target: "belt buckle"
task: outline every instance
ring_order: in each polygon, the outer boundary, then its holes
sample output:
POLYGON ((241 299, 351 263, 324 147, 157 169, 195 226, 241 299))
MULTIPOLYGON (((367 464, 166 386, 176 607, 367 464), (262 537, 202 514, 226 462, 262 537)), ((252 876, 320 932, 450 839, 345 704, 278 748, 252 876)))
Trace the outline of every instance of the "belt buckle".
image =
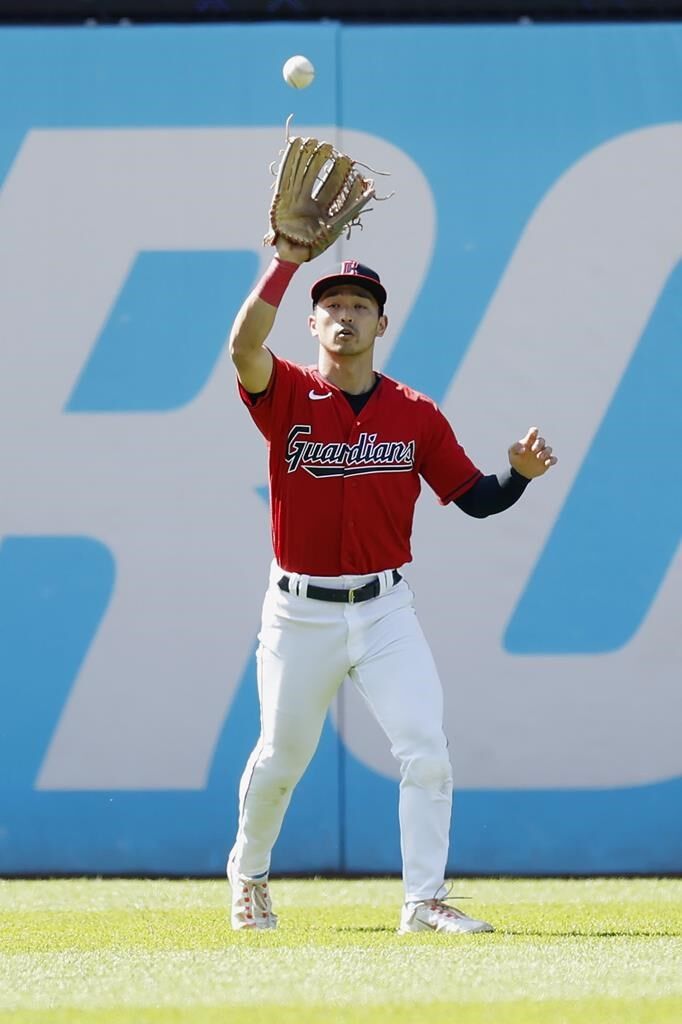
POLYGON ((360 588, 351 588, 348 592, 348 603, 353 604, 355 601, 355 590, 360 588))

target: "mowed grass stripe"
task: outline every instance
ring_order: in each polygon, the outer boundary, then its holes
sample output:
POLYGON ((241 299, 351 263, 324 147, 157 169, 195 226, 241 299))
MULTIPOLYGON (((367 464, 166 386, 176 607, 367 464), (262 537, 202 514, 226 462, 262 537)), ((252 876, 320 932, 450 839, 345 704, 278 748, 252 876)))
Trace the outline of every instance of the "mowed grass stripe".
MULTIPOLYGON (((199 950, 219 950, 254 939, 249 933, 234 933, 230 927, 228 909, 220 909, 71 911, 0 911, 0 953, 39 953, 94 950, 141 949, 146 951, 199 950)), ((568 907, 560 903, 518 903, 513 906, 476 902, 475 908, 462 903, 469 912, 495 922, 496 933, 485 938, 485 943, 494 945, 506 937, 603 937, 673 938, 682 936, 682 910, 653 902, 631 904, 626 901, 610 905, 573 905, 568 907)), ((399 916, 394 906, 338 905, 331 903, 287 907, 283 902, 277 904, 281 923, 276 932, 261 933, 256 937, 260 948, 277 948, 290 942, 298 946, 308 944, 321 947, 363 946, 368 949, 404 943, 406 938, 395 935, 399 916)), ((448 942, 451 938, 429 937, 448 942)))
POLYGON ((223 881, 114 880, 6 881, 0 884, 0 1023, 25 1024, 211 1024, 215 1021, 285 1024, 392 1024, 444 1024, 456 1018, 458 1024, 680 1024, 682 1017, 682 880, 464 880, 454 891, 476 897, 462 906, 496 923, 496 934, 466 936, 396 935, 401 883, 394 880, 343 881, 274 881, 273 889, 282 926, 274 933, 233 933, 228 925, 226 885, 223 881))
MULTIPOLYGON (((148 910, 226 909, 229 905, 229 888, 226 881, 209 879, 81 879, 0 880, 0 910, 24 911, 67 910, 148 910)), ((478 905, 561 904, 576 907, 586 905, 655 903, 681 915, 682 880, 673 878, 496 879, 465 878, 456 882, 452 893, 473 897, 478 905)), ((396 879, 311 879, 299 880, 274 878, 273 885, 278 908, 302 908, 332 903, 335 907, 392 906, 392 915, 396 914, 402 898, 402 883, 396 879)))
POLYGON ((0 1012, 0 1024, 454 1024, 586 1024, 680 1024, 680 1002, 663 998, 656 1000, 639 1000, 633 1001, 598 999, 589 1001, 533 1002, 526 1000, 517 1003, 478 1005, 443 1003, 430 1003, 427 1010, 421 1007, 387 1004, 378 1012, 376 1007, 338 1007, 331 1012, 325 1005, 308 1006, 257 1006, 190 1009, 184 1008, 93 1010, 65 1009, 0 1012))
POLYGON ((445 1000, 460 1004, 514 1001, 526 997, 531 987, 535 999, 616 998, 655 998, 663 993, 682 996, 681 952, 664 939, 625 939, 616 943, 602 939, 585 939, 489 943, 484 936, 449 938, 427 935, 410 937, 398 947, 378 949, 370 956, 366 948, 318 949, 314 955, 297 945, 286 948, 230 948, 220 951, 182 951, 151 954, 141 951, 35 954, 19 954, 0 961, 0 1008, 7 1009, 138 1006, 214 1006, 234 1004, 316 1004, 322 992, 328 1006, 377 1005, 394 1002, 427 1004, 445 1000))

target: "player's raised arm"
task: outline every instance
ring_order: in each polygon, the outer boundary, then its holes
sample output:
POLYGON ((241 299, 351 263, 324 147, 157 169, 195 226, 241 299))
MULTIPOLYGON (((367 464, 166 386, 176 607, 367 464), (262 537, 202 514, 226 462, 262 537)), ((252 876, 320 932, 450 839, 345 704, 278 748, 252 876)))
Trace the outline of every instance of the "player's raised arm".
POLYGON ((276 243, 277 253, 264 275, 242 305, 235 319, 230 336, 230 354, 241 382, 246 390, 253 393, 263 391, 267 388, 272 370, 272 356, 264 344, 274 324, 278 308, 291 279, 301 263, 308 259, 308 250, 300 246, 293 246, 281 237, 276 243))
POLYGON ((270 230, 264 241, 276 247, 277 253, 264 276, 239 310, 230 337, 230 352, 240 380, 246 391, 256 393, 267 389, 272 371, 272 355, 263 345, 274 324, 277 308, 298 265, 318 256, 329 248, 349 226, 359 223, 359 215, 375 195, 374 182, 361 174, 351 158, 335 150, 331 144, 289 135, 290 117, 286 127, 286 146, 279 163, 269 214, 270 230))

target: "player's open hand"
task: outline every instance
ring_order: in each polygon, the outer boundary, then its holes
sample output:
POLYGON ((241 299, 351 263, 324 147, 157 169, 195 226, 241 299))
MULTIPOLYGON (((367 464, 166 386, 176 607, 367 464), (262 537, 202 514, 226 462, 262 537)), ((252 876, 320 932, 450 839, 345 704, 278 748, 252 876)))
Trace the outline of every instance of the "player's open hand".
POLYGON ((552 448, 548 446, 544 438, 539 436, 539 428, 531 427, 525 437, 511 446, 508 452, 510 464, 518 473, 530 479, 543 475, 550 467, 556 464, 558 460, 552 453, 552 448))

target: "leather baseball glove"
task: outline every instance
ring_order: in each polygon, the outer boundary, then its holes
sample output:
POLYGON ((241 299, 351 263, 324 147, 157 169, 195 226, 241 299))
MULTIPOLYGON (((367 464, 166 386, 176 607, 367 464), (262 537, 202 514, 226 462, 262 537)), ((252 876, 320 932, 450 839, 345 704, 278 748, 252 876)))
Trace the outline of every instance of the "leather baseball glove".
POLYGON ((289 118, 287 122, 287 142, 277 170, 273 196, 269 212, 270 228, 264 239, 264 244, 274 245, 280 236, 292 244, 307 247, 310 260, 323 252, 336 241, 343 231, 361 225, 360 213, 375 196, 374 181, 360 174, 355 161, 347 155, 340 153, 329 143, 312 138, 289 137, 289 118))

